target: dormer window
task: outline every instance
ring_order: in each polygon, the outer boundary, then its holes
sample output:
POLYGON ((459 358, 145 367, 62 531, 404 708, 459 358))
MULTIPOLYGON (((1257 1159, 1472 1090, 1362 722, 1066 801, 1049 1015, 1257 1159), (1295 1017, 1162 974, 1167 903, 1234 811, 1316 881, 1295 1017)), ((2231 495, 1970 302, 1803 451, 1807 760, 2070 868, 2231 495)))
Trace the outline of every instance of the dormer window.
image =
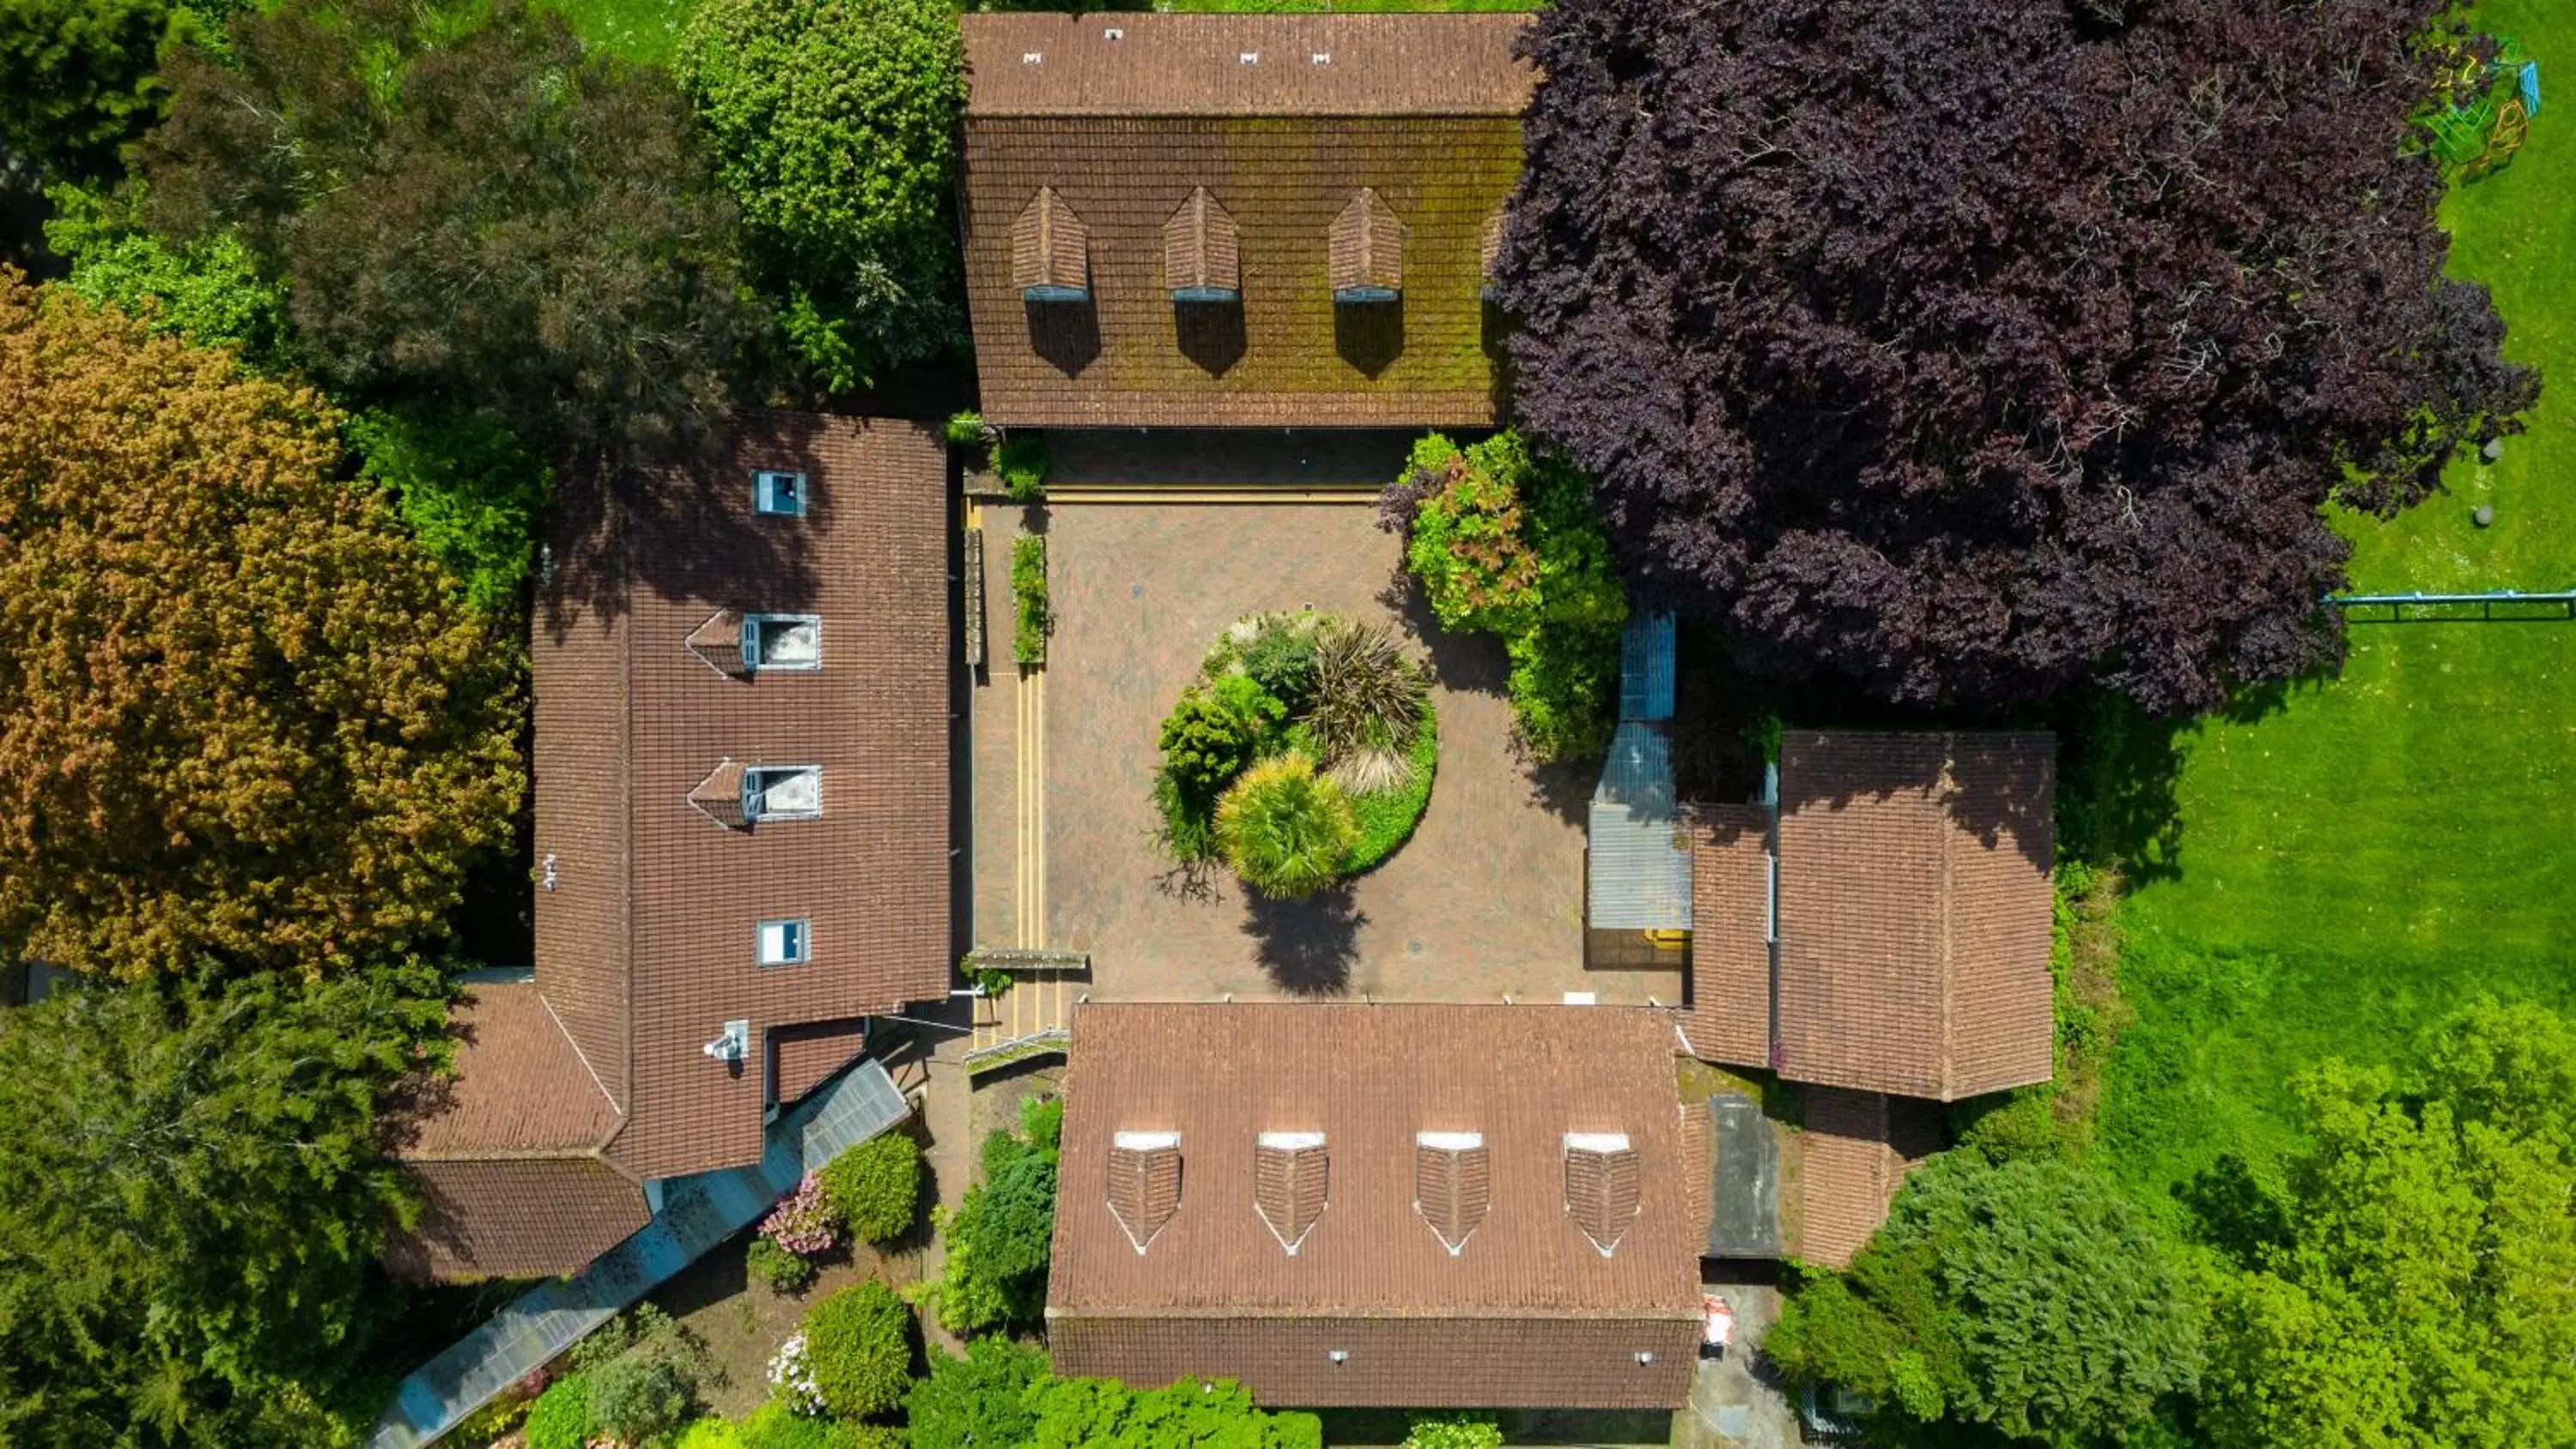
POLYGON ((816 766, 746 768, 742 774, 741 813, 745 821, 754 823, 766 820, 817 818, 822 812, 820 767, 816 766))
POLYGON ((812 615, 755 614, 742 619, 740 646, 744 668, 755 672, 775 670, 806 671, 820 669, 820 618, 812 615))
POLYGON ((810 959, 810 929, 808 920, 800 919, 761 920, 756 927, 756 958, 759 966, 768 967, 803 964, 810 959))
POLYGON ((800 472, 777 470, 756 470, 752 476, 756 512, 760 514, 801 517, 807 512, 807 476, 800 472))
POLYGON ((1166 221, 1163 231, 1165 280, 1175 303, 1222 304, 1240 302, 1239 234, 1234 220, 1203 187, 1197 188, 1166 221))
POLYGON ((1404 226, 1373 187, 1358 190, 1331 223, 1329 234, 1329 279, 1336 304, 1384 304, 1401 299, 1404 226))
POLYGON ((1027 303, 1080 303, 1090 299, 1086 226, 1052 187, 1041 187, 1014 221, 1012 236, 1013 281, 1027 303))

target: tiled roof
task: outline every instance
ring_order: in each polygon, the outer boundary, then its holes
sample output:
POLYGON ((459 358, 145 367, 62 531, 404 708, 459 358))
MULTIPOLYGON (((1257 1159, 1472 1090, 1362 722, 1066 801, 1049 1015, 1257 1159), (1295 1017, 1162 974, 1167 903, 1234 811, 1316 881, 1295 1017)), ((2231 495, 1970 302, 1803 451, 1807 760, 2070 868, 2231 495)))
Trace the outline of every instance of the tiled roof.
POLYGON ((453 1079, 424 1083, 406 1095, 397 1113, 402 1132, 400 1156, 412 1161, 594 1151, 608 1141, 619 1125, 619 1114, 532 981, 479 983, 469 986, 449 1016, 458 1038, 453 1079))
POLYGON ((2054 741, 2045 734, 1900 734, 1796 732, 1784 737, 1780 764, 1778 1072, 1793 1080, 1948 1101, 2047 1080, 2053 1071, 2051 947, 2054 741))
POLYGON ((405 1164, 424 1200, 418 1226, 389 1245, 387 1266, 401 1277, 438 1279, 535 1277, 574 1272, 644 1226, 649 1217, 641 1189, 597 1156, 571 1155, 440 1160, 405 1164))
POLYGON ((962 25, 969 80, 968 116, 1518 116, 1526 108, 1537 76, 1513 49, 1530 22, 1526 15, 1173 15, 1142 13, 1059 14, 1026 12, 966 15, 962 25))
POLYGON ((865 1051, 867 1026, 863 1019, 801 1027, 773 1035, 772 1045, 775 1097, 782 1103, 796 1102, 865 1051))
POLYGON ((1798 1233, 1790 1251, 1808 1261, 1844 1268, 1884 1223, 1890 1205, 1912 1166, 1944 1145, 1938 1107, 1925 1102, 1830 1088, 1809 1088, 1804 1094, 1804 1130, 1798 1136, 1798 1233))
POLYGON ((1059 1370, 1157 1384, 1190 1372, 1237 1376, 1270 1403, 1676 1403, 1686 1389, 1703 1216, 1695 1213, 1672 1073, 1673 1038, 1660 1012, 1606 1008, 1305 1004, 1090 1004, 1075 1011, 1065 1093, 1064 1160, 1047 1312, 1059 1370), (1417 1371, 1458 1362, 1437 1400, 1377 1397, 1396 1352, 1412 1355, 1417 1371), (1156 1189, 1141 1181, 1142 1157, 1168 1141, 1176 1157, 1156 1189))
POLYGON ((1483 299, 1488 230, 1521 171, 1520 121, 1531 73, 1509 55, 1525 16, 1212 16, 995 14, 965 17, 971 83, 963 151, 965 259, 983 410, 996 424, 1036 426, 1482 426, 1496 418, 1493 321, 1483 299), (1060 289, 1071 263, 1040 267, 1037 217, 1075 218, 1085 247, 1087 292, 1060 289), (1401 300, 1336 303, 1342 287, 1377 287, 1401 300), (1058 290, 1029 292, 1041 270, 1058 290))
POLYGON ((1708 1061, 1761 1068, 1769 1066, 1771 995, 1769 948, 1770 812, 1758 805, 1701 805, 1692 809, 1692 931, 1687 1009, 1679 1014, 1679 1026, 1692 1054, 1708 1061))
MULTIPOLYGON (((568 488, 533 635, 538 984, 628 1117, 607 1153, 627 1173, 646 1179, 742 1164, 759 1156, 769 1082, 762 1052, 775 1029, 852 1019, 943 994, 950 981, 946 450, 918 424, 770 413, 747 416, 723 457, 611 484, 592 480, 568 488), (722 610, 820 615, 821 669, 724 674, 689 643, 722 610), (739 825, 740 766, 820 766, 825 810, 819 818, 739 825), (810 961, 789 967, 756 965, 755 929, 769 919, 807 920, 810 961), (754 468, 804 473, 802 516, 758 515, 752 502, 754 468), (735 1019, 751 1023, 753 1055, 734 1067, 701 1050, 735 1019)), ((819 1070, 794 1048, 787 1076, 819 1070)))

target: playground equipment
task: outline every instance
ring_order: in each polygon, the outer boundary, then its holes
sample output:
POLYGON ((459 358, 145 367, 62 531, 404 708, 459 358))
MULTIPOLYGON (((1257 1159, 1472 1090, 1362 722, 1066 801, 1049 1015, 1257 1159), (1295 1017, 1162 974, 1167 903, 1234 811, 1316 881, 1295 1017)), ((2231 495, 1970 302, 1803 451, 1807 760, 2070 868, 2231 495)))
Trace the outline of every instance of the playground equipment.
POLYGON ((2432 151, 2444 168, 2472 180, 2504 166, 2524 142, 2531 121, 2540 113, 2539 67, 2513 36, 2479 37, 2456 46, 2447 60, 2442 93, 2449 100, 2431 117, 2432 151))

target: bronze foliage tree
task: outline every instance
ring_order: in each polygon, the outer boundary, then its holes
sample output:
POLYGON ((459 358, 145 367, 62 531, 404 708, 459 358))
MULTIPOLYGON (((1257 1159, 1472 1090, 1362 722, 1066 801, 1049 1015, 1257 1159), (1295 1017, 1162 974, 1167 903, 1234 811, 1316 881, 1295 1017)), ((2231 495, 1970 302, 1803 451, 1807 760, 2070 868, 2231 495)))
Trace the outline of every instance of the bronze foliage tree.
POLYGON ((2499 356, 2503 328, 2482 287, 2445 278, 2436 166, 2409 147, 2435 72, 2417 41, 2443 8, 2433 0, 1767 0, 1684 8, 1649 0, 1565 0, 1543 12, 1529 45, 1545 76, 1526 124, 1529 161, 1506 231, 1498 294, 1523 324, 1513 343, 1522 420, 1591 474, 1625 564, 1649 594, 1716 615, 1746 662, 1769 672, 1842 676, 1901 703, 2010 706, 2083 681, 2110 685, 2159 710, 2210 707, 2247 682, 2277 680, 2339 660, 2342 637, 2318 596, 2341 583, 2348 550, 2319 513, 2331 501, 2385 514, 2425 497, 2456 448, 2510 429, 2538 380, 2499 356))

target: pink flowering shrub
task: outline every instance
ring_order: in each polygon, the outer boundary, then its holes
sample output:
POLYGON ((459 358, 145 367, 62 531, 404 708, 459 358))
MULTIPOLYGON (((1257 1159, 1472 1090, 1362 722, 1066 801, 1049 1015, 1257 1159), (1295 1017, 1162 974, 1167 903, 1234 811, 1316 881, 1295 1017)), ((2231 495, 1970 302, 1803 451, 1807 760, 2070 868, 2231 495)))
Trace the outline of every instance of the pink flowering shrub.
POLYGON ((780 1201, 761 1225, 760 1232, 786 1250, 808 1258, 832 1249, 838 1241, 837 1223, 815 1174, 808 1172, 796 1190, 780 1201))

